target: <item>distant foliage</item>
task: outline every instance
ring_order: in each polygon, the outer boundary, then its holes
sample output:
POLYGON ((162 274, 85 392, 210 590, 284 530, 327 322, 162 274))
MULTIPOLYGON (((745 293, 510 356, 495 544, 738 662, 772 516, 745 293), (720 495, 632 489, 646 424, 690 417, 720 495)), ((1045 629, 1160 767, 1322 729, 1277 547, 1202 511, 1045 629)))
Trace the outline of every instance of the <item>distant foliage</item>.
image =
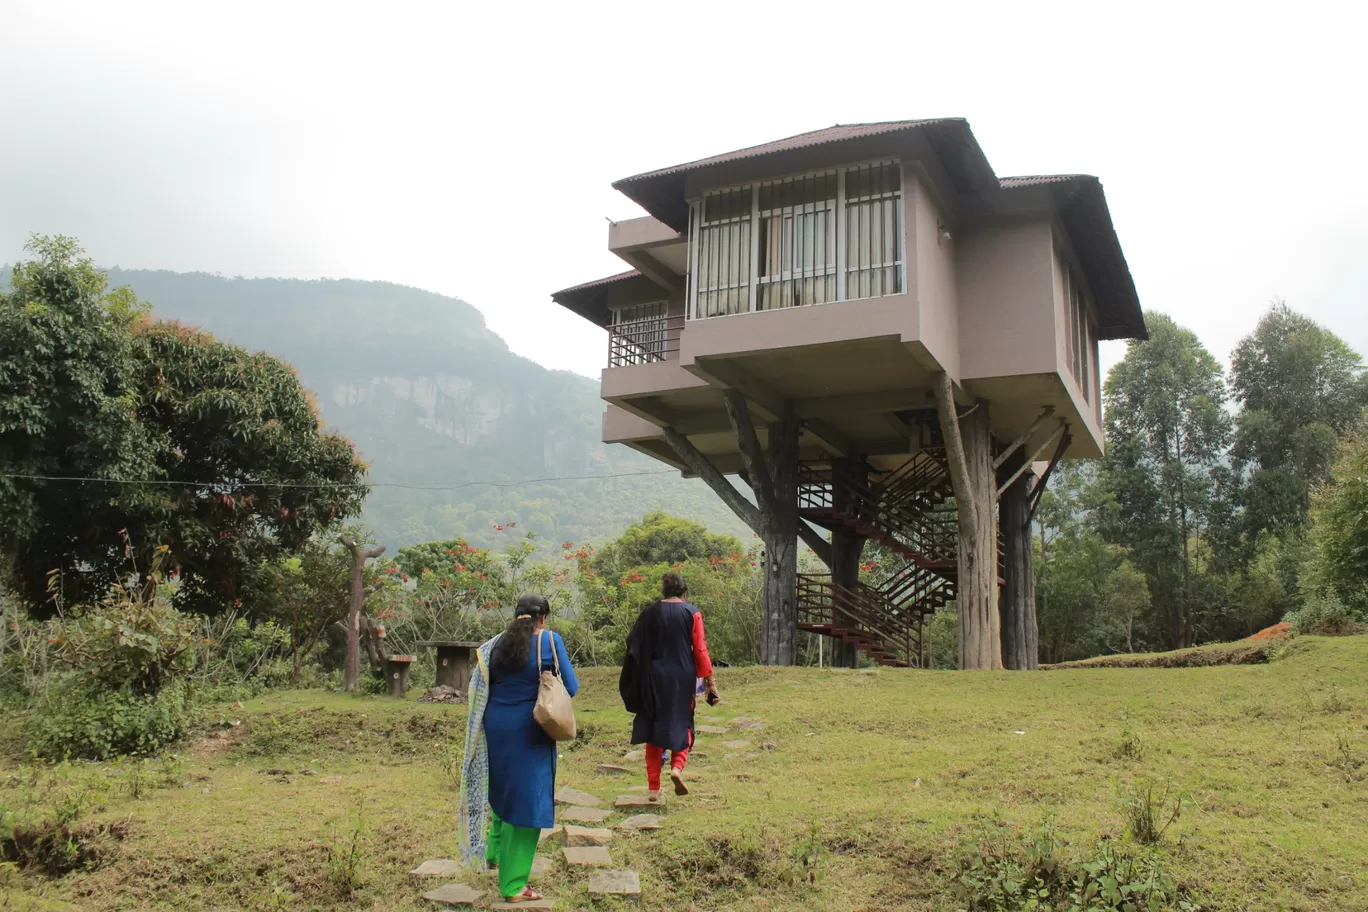
POLYGON ((595 571, 602 575, 620 574, 629 568, 662 564, 677 564, 693 561, 716 560, 745 551, 740 542, 733 536, 712 534, 701 524, 656 510, 629 525, 617 539, 599 552, 593 563, 595 571))
POLYGON ((1368 416, 1364 421, 1342 440, 1332 467, 1329 481, 1318 489, 1313 500, 1311 533, 1312 559, 1312 583, 1328 597, 1332 597, 1360 616, 1368 613, 1368 416))

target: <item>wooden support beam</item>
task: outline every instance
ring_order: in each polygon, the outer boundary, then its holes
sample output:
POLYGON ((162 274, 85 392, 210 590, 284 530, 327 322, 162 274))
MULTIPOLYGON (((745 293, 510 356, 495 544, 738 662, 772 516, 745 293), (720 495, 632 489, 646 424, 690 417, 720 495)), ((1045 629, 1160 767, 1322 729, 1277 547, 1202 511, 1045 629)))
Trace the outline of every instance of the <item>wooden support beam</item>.
POLYGON ((999 499, 1006 490, 1038 460, 1045 450, 1067 433, 1068 422, 1061 418, 1059 425, 1055 431, 1033 454, 1029 459, 1025 460, 1007 480, 998 486, 996 495, 999 499))
POLYGON ((994 462, 994 470, 1000 469, 1005 462, 1011 457, 1014 452, 1028 441, 1039 428, 1044 421, 1053 413, 1055 407, 1046 405, 1042 411, 1041 415, 1032 423, 1028 429, 1011 444, 1001 452, 994 462))
MULTIPOLYGON (((794 413, 791 404, 766 384, 754 377, 738 366, 729 362, 709 360, 697 363, 698 372, 715 384, 739 392, 762 419, 768 422, 777 422, 794 413)), ((820 419, 802 421, 802 428, 824 448, 837 455, 854 456, 854 445, 828 422, 820 419)))
POLYGON ((745 398, 738 390, 730 389, 723 392, 724 404, 730 421, 735 432, 747 478, 766 512, 777 513, 781 508, 776 499, 773 475, 762 450, 745 398))
POLYGON ((703 454, 685 437, 672 428, 663 428, 663 437, 679 457, 697 477, 702 478, 730 509, 758 535, 764 534, 758 508, 745 499, 707 457, 703 454))
POLYGON ((904 389, 814 398, 794 401, 795 412, 800 419, 839 417, 845 415, 878 412, 891 412, 927 407, 928 391, 923 388, 912 390, 904 389))
POLYGON ((1071 442, 1071 433, 1066 433, 1060 440, 1057 448, 1048 465, 1046 470, 1031 490, 1029 495, 1030 502, 1026 521, 1031 522, 1048 483, 1050 477, 1059 461, 1071 442))

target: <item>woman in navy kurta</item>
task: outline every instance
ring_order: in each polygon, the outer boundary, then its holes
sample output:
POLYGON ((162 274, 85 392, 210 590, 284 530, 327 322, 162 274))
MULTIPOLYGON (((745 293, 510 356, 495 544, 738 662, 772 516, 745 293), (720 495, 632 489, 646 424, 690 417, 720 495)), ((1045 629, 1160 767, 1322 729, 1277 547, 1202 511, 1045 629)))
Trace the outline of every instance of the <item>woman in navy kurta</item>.
POLYGON ((662 578, 662 599, 643 610, 628 638, 626 663, 632 667, 623 677, 636 680, 632 744, 645 744, 649 800, 659 800, 664 751, 671 752, 670 777, 677 795, 689 794, 682 775, 694 740, 694 713, 698 682, 702 681, 710 703, 716 704, 720 699, 707 646, 702 615, 698 608, 686 601, 687 587, 679 573, 666 573, 662 578))
POLYGON ((572 698, 578 691, 577 679, 560 635, 544 629, 550 606, 544 596, 531 594, 519 597, 515 619, 494 647, 490 657, 488 702, 484 711, 484 726, 489 756, 488 798, 493 817, 487 860, 499 868, 501 893, 506 899, 519 900, 535 898, 526 885, 541 829, 554 828, 554 797, 557 753, 556 744, 532 717, 538 695, 541 669, 551 670, 557 661, 564 686, 572 698))

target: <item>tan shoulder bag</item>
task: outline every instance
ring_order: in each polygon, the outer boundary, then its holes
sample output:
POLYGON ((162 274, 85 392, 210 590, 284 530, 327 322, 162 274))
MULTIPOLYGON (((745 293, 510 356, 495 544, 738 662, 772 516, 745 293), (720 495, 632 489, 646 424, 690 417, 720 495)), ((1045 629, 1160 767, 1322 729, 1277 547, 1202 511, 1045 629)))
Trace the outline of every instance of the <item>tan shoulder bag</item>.
POLYGON ((536 645, 540 676, 538 697, 533 712, 534 719, 554 741, 564 741, 574 739, 577 731, 571 699, 560 676, 558 654, 553 640, 552 646, 554 671, 542 668, 542 630, 538 634, 536 645))

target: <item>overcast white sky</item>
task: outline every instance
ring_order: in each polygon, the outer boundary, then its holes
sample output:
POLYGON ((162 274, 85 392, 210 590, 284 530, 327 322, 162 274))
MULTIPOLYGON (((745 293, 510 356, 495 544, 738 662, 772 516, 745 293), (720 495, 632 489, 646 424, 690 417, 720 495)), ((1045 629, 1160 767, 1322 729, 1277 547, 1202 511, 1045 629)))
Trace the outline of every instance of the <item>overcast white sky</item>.
POLYGON ((601 332, 549 303, 550 291, 624 269, 606 250, 607 221, 641 213, 608 186, 616 178, 836 123, 943 116, 966 116, 998 175, 1079 172, 1100 175, 1145 308, 1166 311, 1191 327, 1222 360, 1273 297, 1283 297, 1368 353, 1368 181, 1364 177, 1366 71, 1361 40, 1368 16, 1355 4, 777 2, 311 3, 0 0, 0 263, 16 259, 29 232, 74 234, 101 264, 250 276, 347 277, 390 280, 458 296, 477 306, 513 349, 546 365, 596 375, 607 354, 601 332))

